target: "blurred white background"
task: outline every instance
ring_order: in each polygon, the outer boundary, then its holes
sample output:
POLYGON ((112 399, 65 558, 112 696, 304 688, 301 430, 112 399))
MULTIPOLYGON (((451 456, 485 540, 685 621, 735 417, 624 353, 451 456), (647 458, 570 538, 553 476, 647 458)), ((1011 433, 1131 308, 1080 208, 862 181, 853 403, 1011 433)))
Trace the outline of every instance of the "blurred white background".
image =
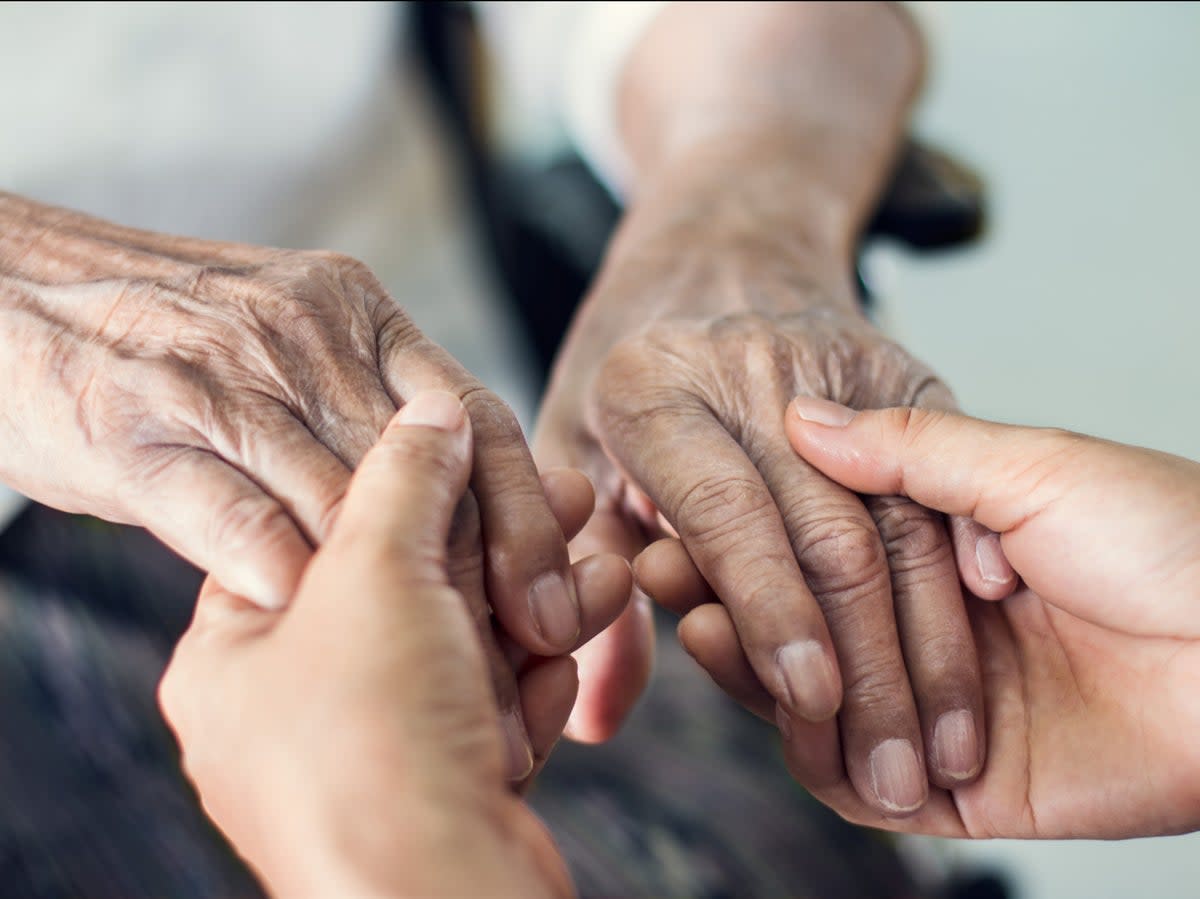
MULTIPOLYGON (((986 176, 991 204, 990 229, 979 247, 948 256, 917 260, 880 247, 870 260, 885 282, 879 318, 893 335, 942 374, 973 414, 1018 422, 1057 425, 1200 459, 1200 249, 1197 245, 1200 188, 1200 4, 943 3, 934 12, 934 68, 918 121, 920 133, 971 160, 986 176)), ((964 859, 990 859, 1007 865, 1024 899, 1150 896, 1170 899, 1200 894, 1200 835, 1119 843, 944 844, 940 848, 964 859)))

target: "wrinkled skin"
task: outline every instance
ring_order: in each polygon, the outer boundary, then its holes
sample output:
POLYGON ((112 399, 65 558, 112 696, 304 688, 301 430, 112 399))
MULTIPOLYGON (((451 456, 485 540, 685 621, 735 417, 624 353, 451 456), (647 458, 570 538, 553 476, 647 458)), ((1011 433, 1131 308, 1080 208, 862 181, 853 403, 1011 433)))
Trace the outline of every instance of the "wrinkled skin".
MULTIPOLYGON (((946 512, 972 516, 1000 534, 1004 552, 1024 582, 1013 595, 996 603, 970 598, 967 605, 979 644, 988 717, 988 764, 975 783, 933 793, 924 810, 905 820, 885 819, 861 800, 839 769, 837 746, 801 725, 792 728, 787 744, 788 763, 820 798, 851 821, 899 830, 962 837, 1114 839, 1191 832, 1200 826, 1200 709, 1195 689, 1200 667, 1200 463, 1057 430, 1012 427, 924 410, 897 409, 856 415, 835 428, 809 423, 789 412, 786 430, 799 453, 844 485, 872 494, 898 491, 946 512)), ((736 654, 737 638, 729 624, 709 628, 713 654, 736 654)))
MULTIPOLYGON (((477 457, 472 484, 487 541, 486 566, 491 605, 507 633, 528 651, 550 656, 576 644, 580 629, 578 602, 561 529, 552 514, 518 423, 506 405, 420 332, 364 264, 338 254, 280 250, 164 236, 130 229, 0 194, 5 231, 0 237, 0 365, 15 378, 0 406, 0 478, 41 503, 145 527, 238 594, 273 609, 289 600, 314 549, 330 532, 352 472, 398 407, 417 389, 439 388, 460 395, 472 416, 477 457)), ((512 683, 503 689, 505 710, 518 712, 512 683)))
MULTIPOLYGON (((304 576, 294 603, 283 613, 259 609, 208 579, 192 625, 176 649, 160 688, 161 707, 180 740, 183 762, 209 814, 276 895, 448 895, 547 896, 571 893, 563 862, 545 829, 506 784, 502 741, 478 628, 487 621, 477 516, 465 492, 470 466, 470 427, 454 396, 441 393, 459 412, 438 422, 404 408, 356 473, 343 513, 304 576)), ((507 663, 509 679, 515 679, 536 755, 542 759, 558 737, 574 699, 577 680, 570 656, 538 658, 515 652, 507 663)), ((611 621, 621 605, 605 607, 604 598, 630 593, 630 571, 620 559, 581 561, 575 570, 585 611, 584 641, 611 621)), ((565 533, 573 535, 590 511, 590 490, 582 478, 561 478, 549 492, 565 533)), ((428 413, 427 392, 411 404, 428 413)))
MULTIPOLYGON (((863 799, 883 815, 909 815, 925 802, 928 779, 940 787, 971 781, 982 767, 984 738, 980 676, 948 530, 943 517, 896 497, 863 501, 817 472, 793 454, 783 433, 783 409, 796 393, 834 398, 860 409, 906 403, 952 408, 951 393, 930 371, 877 331, 859 313, 848 282, 770 245, 710 241, 721 229, 685 227, 621 254, 619 248, 572 330, 542 412, 534 449, 544 464, 577 466, 589 474, 598 490, 598 512, 576 542, 579 552, 614 551, 634 559, 640 588, 678 613, 719 601, 729 613, 755 678, 782 710, 823 732, 841 735, 850 776, 863 799), (935 741, 936 725, 946 712, 958 712, 958 732, 935 741), (795 665, 789 682, 784 659, 795 665)), ((645 669, 645 612, 635 604, 617 626, 581 653, 581 695, 598 692, 571 721, 572 736, 602 740, 620 723, 629 684, 645 669)), ((683 643, 714 676, 741 659, 703 657, 703 614, 681 627, 683 643)), ((964 566, 963 575, 977 591, 1002 596, 1016 585, 1006 564, 995 582, 983 582, 976 566, 964 566)), ((975 525, 955 526, 955 539, 971 549, 984 532, 975 525)))

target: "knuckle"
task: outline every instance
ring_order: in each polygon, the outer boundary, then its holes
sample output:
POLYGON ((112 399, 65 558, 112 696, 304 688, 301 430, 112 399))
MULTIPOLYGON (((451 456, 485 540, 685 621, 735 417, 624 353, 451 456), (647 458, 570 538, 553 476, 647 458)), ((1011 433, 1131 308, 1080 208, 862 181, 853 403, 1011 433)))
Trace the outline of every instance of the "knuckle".
POLYGON ((922 636, 913 648, 910 663, 919 674, 922 682, 945 685, 954 688, 956 692, 961 692, 963 686, 976 683, 979 678, 969 634, 962 633, 955 621, 935 633, 922 636))
POLYGON ((892 652, 877 648, 862 654, 844 682, 846 700, 848 707, 852 705, 856 713, 869 716, 873 719, 880 717, 891 719, 913 713, 910 684, 907 673, 899 656, 892 652))
POLYGON ((385 367, 396 354, 415 352, 421 353, 422 345, 428 343, 424 335, 411 318, 399 305, 389 300, 374 305, 370 313, 375 335, 374 357, 378 366, 385 367))
POLYGON ((262 543, 269 542, 291 528, 291 522, 284 509, 263 496, 248 495, 237 499, 220 511, 213 519, 209 536, 211 546, 219 548, 222 553, 236 553, 262 543))
MULTIPOLYGON (((798 600, 797 591, 798 575, 788 576, 796 570, 794 556, 763 551, 755 542, 753 553, 744 558, 725 563, 728 567, 728 582, 738 585, 739 608, 748 615, 769 614, 767 610, 785 603, 792 603, 798 600)), ((777 635, 757 630, 746 635, 747 647, 760 651, 766 651, 777 647, 777 635)))
POLYGON ((764 514, 775 506, 766 490, 752 479, 736 476, 706 475, 687 487, 674 505, 674 524, 684 541, 709 546, 717 546, 734 542, 741 536, 749 537, 762 529, 757 525, 764 514))
POLYGON ((886 579, 887 567, 883 546, 875 529, 842 516, 805 523, 796 537, 797 559, 814 592, 819 595, 841 597, 844 602, 860 597, 877 588, 886 579))
POLYGON ((913 363, 913 374, 909 381, 912 385, 904 399, 904 405, 945 411, 955 409, 957 405, 953 392, 945 382, 922 364, 913 363))
POLYGON ((691 394, 686 385, 697 379, 687 377, 696 365, 695 356, 688 352, 688 346, 674 337, 650 332, 624 338, 611 349, 599 369, 593 383, 596 411, 603 418, 610 416, 619 419, 631 415, 644 414, 658 408, 674 405, 681 394, 691 394))
POLYGON ((356 280, 362 282, 375 281, 375 275, 368 265, 356 258, 344 253, 336 251, 321 250, 305 253, 310 272, 323 274, 330 273, 343 280, 356 280))
POLYGON ((898 498, 885 498, 872 505, 879 533, 883 542, 893 574, 900 574, 944 564, 951 558, 951 550, 946 530, 939 517, 911 501, 898 498))
POLYGON ((472 426, 482 439, 501 442, 508 446, 518 442, 523 457, 525 445, 524 434, 516 416, 508 405, 495 393, 482 385, 472 381, 456 391, 471 420, 472 426))
POLYGON ((620 422, 636 407, 635 398, 642 396, 654 381, 654 373, 644 371, 646 364, 646 354, 637 348, 639 342, 624 340, 613 347, 604 360, 593 381, 591 395, 594 417, 603 424, 620 422))

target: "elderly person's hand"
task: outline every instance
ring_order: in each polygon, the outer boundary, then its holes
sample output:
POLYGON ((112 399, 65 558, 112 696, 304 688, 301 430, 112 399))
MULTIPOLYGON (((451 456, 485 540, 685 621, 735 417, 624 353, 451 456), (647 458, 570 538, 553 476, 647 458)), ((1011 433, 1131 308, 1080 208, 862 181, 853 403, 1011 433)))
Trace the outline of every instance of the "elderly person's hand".
MULTIPOLYGON (((847 765, 863 798, 885 813, 912 812, 925 799, 927 774, 941 787, 973 778, 983 761, 983 713, 979 673, 950 542, 942 517, 902 498, 861 500, 796 457, 787 442, 780 411, 795 393, 833 398, 861 408, 918 403, 944 408, 953 404, 948 391, 929 371, 872 328, 855 309, 848 284, 828 289, 763 259, 707 247, 702 233, 641 246, 601 285, 593 303, 637 309, 654 302, 660 311, 654 321, 617 342, 606 354, 598 378, 574 380, 570 354, 565 358, 543 417, 538 449, 551 442, 562 452, 544 458, 585 468, 600 491, 600 513, 585 531, 586 548, 638 552, 653 535, 674 531, 681 538, 654 545, 637 560, 639 586, 662 604, 682 612, 716 596, 728 611, 756 676, 786 712, 836 734, 838 709, 847 765)), ((707 661, 687 624, 680 631, 686 648, 707 661)), ((585 353, 588 330, 581 329, 569 352, 585 353)))
MULTIPOLYGON (((1006 426, 915 408, 856 413, 834 404, 799 397, 787 413, 787 431, 794 448, 812 465, 850 490, 867 494, 902 494, 932 509, 973 518, 999 534, 1004 553, 1024 581, 1018 592, 1001 601, 967 600, 983 666, 989 740, 987 765, 975 784, 935 793, 919 814, 901 821, 882 817, 859 797, 841 764, 836 732, 822 732, 791 718, 786 742, 789 765, 816 795, 851 820, 894 829, 970 837, 1113 838, 1176 833, 1200 828, 1200 706, 1195 685, 1200 681, 1200 463, 1059 431, 1006 426)), ((769 712, 775 701, 746 677, 732 622, 718 605, 701 610, 706 655, 725 661, 712 672, 732 691, 757 696, 758 709, 769 712)))
MULTIPOLYGON (((852 278, 853 248, 887 174, 921 70, 920 38, 894 4, 713 4, 669 4, 633 51, 617 95, 631 204, 559 359, 533 446, 543 464, 583 467, 597 486, 600 510, 578 540, 580 549, 619 551, 632 558, 658 536, 679 535, 650 548, 637 562, 642 590, 676 610, 717 597, 733 620, 755 678, 790 715, 843 737, 846 764, 862 798, 883 815, 908 815, 923 805, 930 781, 942 787, 971 781, 985 760, 980 675, 962 602, 951 537, 964 549, 962 575, 973 589, 999 597, 1015 588, 1015 579, 990 535, 973 525, 959 526, 901 498, 862 501, 794 456, 785 439, 781 409, 798 392, 864 407, 909 403, 947 407, 951 395, 931 373, 868 324, 857 307, 852 278)), ((642 606, 638 605, 580 656, 581 699, 568 733, 601 740, 617 726, 646 671, 649 643, 642 606)), ((680 635, 691 652, 700 646, 687 626, 680 635)))
MULTIPOLYGON (((177 649, 159 691, 164 712, 179 737, 184 765, 209 813, 275 894, 290 896, 551 896, 571 892, 564 866, 548 834, 505 781, 505 751, 478 626, 488 624, 477 529, 466 485, 471 467, 471 422, 455 396, 436 392, 421 394, 401 410, 359 467, 329 538, 317 552, 289 609, 264 611, 208 581, 193 622, 177 649)), ((508 647, 535 753, 543 758, 558 737, 574 699, 577 681, 571 657, 534 658, 508 647)), ((584 615, 582 641, 606 625, 619 609, 605 598, 629 595, 630 575, 622 561, 610 558, 578 564, 575 571, 584 615)), ((590 511, 589 489, 575 476, 564 476, 549 491, 566 533, 574 534, 590 511)))
POLYGON ((288 251, 170 237, 117 226, 0 193, 0 366, 6 385, 0 404, 0 479, 48 506, 143 526, 236 592, 266 607, 281 607, 291 595, 312 552, 329 533, 351 473, 398 407, 420 388, 447 389, 463 398, 473 421, 477 457, 472 482, 487 540, 488 594, 497 617, 517 643, 533 653, 556 654, 576 644, 582 623, 563 534, 550 509, 519 425, 508 408, 442 349, 427 339, 363 264, 336 254, 288 251))

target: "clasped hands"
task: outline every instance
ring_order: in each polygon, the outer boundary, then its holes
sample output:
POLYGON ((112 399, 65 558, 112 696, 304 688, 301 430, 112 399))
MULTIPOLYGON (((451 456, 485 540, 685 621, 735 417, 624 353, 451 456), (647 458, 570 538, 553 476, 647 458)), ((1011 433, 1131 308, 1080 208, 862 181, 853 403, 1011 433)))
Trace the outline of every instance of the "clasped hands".
POLYGON ((206 804, 272 884, 287 876, 278 852, 363 845, 360 864, 311 854, 329 878, 383 879, 403 840, 460 834, 460 811, 470 809, 554 891, 564 886, 560 862, 508 785, 524 782, 554 745, 576 694, 574 649, 581 673, 571 735, 598 740, 614 731, 648 677, 652 638, 644 601, 626 603, 631 558, 642 590, 683 614, 683 644, 729 693, 780 724, 796 778, 845 816, 880 826, 973 836, 1108 836, 1171 832, 1197 825, 1191 706, 1199 504, 1193 463, 1056 434, 999 431, 942 413, 953 404, 942 383, 861 319, 848 285, 787 259, 717 251, 687 233, 661 246, 647 240, 601 277, 564 350, 534 439, 542 477, 509 410, 420 332, 362 265, 343 257, 163 238, 31 204, 10 232, 57 258, 51 269, 19 256, 0 276, 21 301, 0 311, 16 383, 0 437, 22 451, 4 454, 4 479, 47 503, 146 525, 214 576, 163 686, 164 703, 206 804), (840 430, 783 410, 794 395, 835 399, 851 407, 924 406, 889 431, 864 412, 840 430), (421 421, 416 395, 434 387, 462 402, 461 421, 421 421), (453 447, 405 449, 399 435, 458 435, 453 447), (474 628, 411 610, 429 596, 474 628), (380 462, 362 463, 398 406, 409 411, 373 450, 380 462), (411 813, 381 812, 386 795, 412 795, 411 813), (938 460, 923 487, 900 466, 938 460))
MULTIPOLYGON (((422 393, 405 405, 359 467, 329 541, 316 553, 289 611, 264 611, 209 581, 163 682, 160 696, 206 807, 275 893, 282 895, 569 895, 571 885, 549 835, 506 783, 505 751, 478 623, 485 590, 479 567, 478 519, 466 492, 472 454, 469 416, 451 393, 422 393)), ((892 828, 961 836, 1124 836, 1182 831, 1200 825, 1200 766, 1193 737, 1200 718, 1191 687, 1200 671, 1200 464, 1060 432, 997 425, 911 407, 859 413, 829 401, 800 396, 787 408, 785 428, 794 451, 848 487, 871 494, 901 494, 994 527, 1025 584, 1003 603, 973 599, 967 604, 982 653, 991 752, 977 781, 937 792, 912 816, 881 818, 844 774, 816 783, 814 793, 846 817, 892 828)), ((575 665, 569 657, 537 659, 509 650, 532 743, 542 755, 554 743, 575 698, 575 665)), ((781 715, 788 764, 801 778, 840 766, 836 740, 781 715)), ((589 511, 586 485, 562 473, 551 494, 565 533, 574 534, 589 511)), ((711 651, 740 659, 741 645, 732 634, 711 651)))

